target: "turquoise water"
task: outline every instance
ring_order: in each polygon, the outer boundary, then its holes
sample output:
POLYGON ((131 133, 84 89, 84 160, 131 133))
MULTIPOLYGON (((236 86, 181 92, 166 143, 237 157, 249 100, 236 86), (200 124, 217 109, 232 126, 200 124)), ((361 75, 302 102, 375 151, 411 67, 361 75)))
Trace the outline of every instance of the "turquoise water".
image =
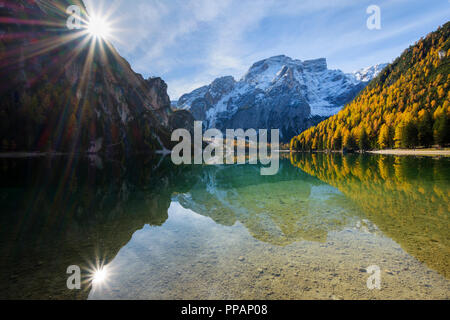
POLYGON ((39 299, 356 299, 448 299, 450 291, 449 273, 450 251, 450 182, 449 159, 355 155, 293 154, 282 160, 280 171, 276 176, 261 176, 258 166, 173 166, 168 159, 152 158, 109 160, 98 157, 81 158, 0 159, 1 182, 0 263, 0 298, 39 299), (68 290, 66 268, 72 265, 81 266, 83 282, 81 290, 68 290), (367 268, 374 265, 380 268, 381 289, 369 290, 367 268), (91 278, 104 265, 104 277, 91 278))

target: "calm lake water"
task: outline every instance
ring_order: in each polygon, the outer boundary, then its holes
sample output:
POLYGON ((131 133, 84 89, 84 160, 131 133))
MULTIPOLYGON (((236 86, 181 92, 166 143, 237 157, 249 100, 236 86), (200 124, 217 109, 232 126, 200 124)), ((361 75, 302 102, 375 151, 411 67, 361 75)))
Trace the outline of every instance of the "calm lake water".
POLYGON ((259 166, 173 166, 169 159, 149 158, 105 160, 99 157, 11 159, 0 159, 0 299, 382 299, 450 299, 450 159, 364 155, 293 154, 282 160, 277 176, 260 176, 259 166), (83 282, 81 290, 68 290, 66 283, 68 277, 67 268, 72 265, 81 266, 83 282), (368 290, 369 266, 380 267, 381 289, 368 290), (92 283, 92 275, 104 265, 104 274, 92 283))

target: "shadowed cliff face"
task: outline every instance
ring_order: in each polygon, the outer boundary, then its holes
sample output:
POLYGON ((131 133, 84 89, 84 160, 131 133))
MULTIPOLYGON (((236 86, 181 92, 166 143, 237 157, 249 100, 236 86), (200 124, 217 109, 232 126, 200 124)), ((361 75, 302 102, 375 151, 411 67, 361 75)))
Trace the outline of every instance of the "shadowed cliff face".
POLYGON ((404 250, 448 278, 449 278, 450 244, 448 231, 450 224, 448 201, 450 195, 449 190, 450 168, 448 159, 440 159, 407 157, 342 155, 338 154, 315 154, 311 156, 306 154, 293 154, 291 160, 293 165, 338 189, 357 204, 364 212, 369 220, 373 223, 386 235, 402 246, 404 250))
MULTIPOLYGON (((0 219, 0 254, 2 258, 0 265, 0 298, 43 299, 53 298, 86 299, 90 289, 89 283, 83 283, 83 290, 68 291, 66 284, 67 278, 66 269, 71 265, 78 265, 85 271, 95 264, 97 259, 105 265, 114 258, 122 247, 128 243, 134 233, 146 225, 161 226, 167 220, 172 194, 176 192, 187 192, 196 180, 191 168, 175 167, 166 161, 156 158, 135 159, 131 164, 124 161, 105 161, 99 158, 76 157, 71 159, 65 158, 20 160, 10 159, 1 161, 0 201, 2 208, 0 219)), ((90 275, 85 273, 85 278, 90 275)))
POLYGON ((82 3, 75 1, 35 1, 15 0, 5 2, 5 6, 0 9, 1 24, 0 53, 1 98, 0 111, 2 146, 3 151, 45 151, 49 150, 81 152, 92 151, 129 153, 158 150, 171 147, 170 134, 174 128, 170 124, 189 123, 192 119, 185 115, 184 121, 171 121, 172 113, 166 85, 161 78, 143 79, 141 75, 134 73, 127 61, 122 58, 107 40, 94 39, 82 30, 68 30, 66 26, 66 8, 71 4, 80 5, 84 19, 87 14, 82 3))

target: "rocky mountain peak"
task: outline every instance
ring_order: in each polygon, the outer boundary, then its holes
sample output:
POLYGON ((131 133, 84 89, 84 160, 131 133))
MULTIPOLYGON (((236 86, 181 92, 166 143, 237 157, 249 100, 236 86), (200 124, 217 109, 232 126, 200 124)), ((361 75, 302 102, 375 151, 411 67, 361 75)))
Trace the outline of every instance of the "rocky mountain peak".
POLYGON ((326 58, 318 58, 320 59, 308 60, 304 61, 303 64, 303 65, 307 71, 312 72, 322 72, 327 70, 328 68, 327 62, 326 58))
POLYGON ((373 69, 368 68, 365 73, 361 72, 361 77, 351 74, 346 74, 339 70, 329 70, 325 58, 302 61, 284 55, 280 55, 258 61, 251 66, 246 74, 237 82, 230 76, 217 79, 210 84, 182 96, 176 105, 180 109, 190 110, 195 119, 206 122, 206 127, 214 127, 219 129, 252 128, 279 128, 283 137, 287 140, 296 132, 301 132, 317 120, 321 120, 338 112, 344 105, 352 100, 367 84, 366 80, 375 76, 381 67, 373 69))
POLYGON ((369 82, 377 76, 388 64, 377 64, 377 65, 361 69, 354 72, 353 73, 354 76, 357 81, 368 82, 369 82))
POLYGON ((210 90, 211 98, 216 101, 219 98, 225 94, 229 93, 230 92, 234 89, 236 83, 235 79, 231 76, 226 76, 214 80, 210 86, 210 90))
POLYGON ((272 83, 274 79, 278 74, 284 70, 284 74, 290 68, 296 68, 301 65, 301 61, 292 59, 283 55, 279 55, 281 56, 276 56, 256 62, 248 71, 241 80, 242 81, 255 86, 264 90, 272 83))

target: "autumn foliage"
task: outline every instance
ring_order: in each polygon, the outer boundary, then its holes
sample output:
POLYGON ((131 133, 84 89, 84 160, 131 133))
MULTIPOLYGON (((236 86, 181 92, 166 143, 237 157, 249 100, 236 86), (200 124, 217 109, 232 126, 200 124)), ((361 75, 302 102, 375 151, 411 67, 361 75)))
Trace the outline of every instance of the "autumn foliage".
POLYGON ((404 51, 403 54, 381 72, 358 97, 337 114, 293 138, 290 146, 292 150, 342 150, 402 148, 428 147, 434 145, 444 146, 450 143, 450 94, 449 90, 450 82, 450 63, 449 59, 450 51, 449 35, 450 31, 450 21, 437 30, 404 51))

